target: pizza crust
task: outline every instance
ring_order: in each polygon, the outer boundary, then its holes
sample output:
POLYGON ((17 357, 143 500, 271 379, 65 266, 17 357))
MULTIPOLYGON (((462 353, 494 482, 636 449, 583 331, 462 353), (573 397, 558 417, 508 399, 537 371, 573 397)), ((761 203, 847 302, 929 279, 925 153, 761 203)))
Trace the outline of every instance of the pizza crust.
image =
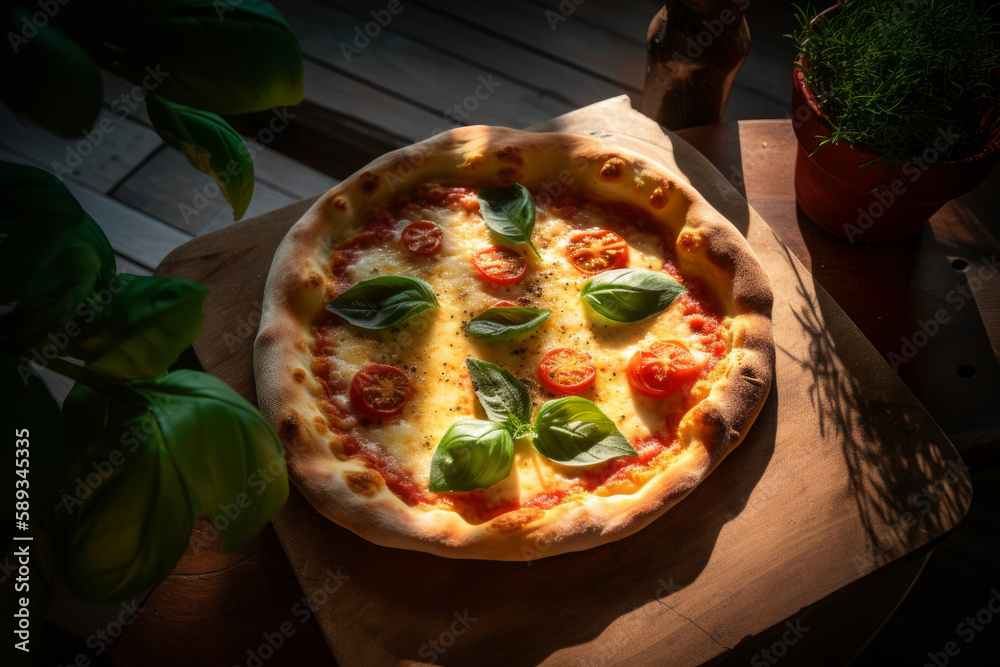
POLYGON ((385 155, 326 193, 290 230, 277 250, 267 279, 260 330, 255 342, 254 362, 260 411, 274 424, 284 445, 293 481, 316 509, 335 522, 380 545, 424 551, 448 557, 505 560, 527 560, 595 547, 637 532, 682 499, 744 438, 768 395, 773 373, 774 349, 770 320, 772 296, 766 275, 743 236, 687 183, 660 165, 611 144, 576 135, 536 133, 480 126, 457 129, 385 155), (313 317, 336 295, 326 276, 330 254, 340 242, 361 230, 369 214, 424 183, 476 182, 478 187, 496 187, 518 182, 534 191, 561 179, 583 197, 629 203, 648 213, 676 239, 676 263, 683 275, 700 278, 731 322, 731 350, 710 372, 711 392, 683 418, 678 431, 685 451, 634 493, 608 496, 591 495, 546 509, 522 508, 479 524, 470 523, 453 511, 410 507, 388 489, 380 474, 356 460, 336 455, 330 441, 335 438, 312 398, 317 388, 310 372, 313 317))

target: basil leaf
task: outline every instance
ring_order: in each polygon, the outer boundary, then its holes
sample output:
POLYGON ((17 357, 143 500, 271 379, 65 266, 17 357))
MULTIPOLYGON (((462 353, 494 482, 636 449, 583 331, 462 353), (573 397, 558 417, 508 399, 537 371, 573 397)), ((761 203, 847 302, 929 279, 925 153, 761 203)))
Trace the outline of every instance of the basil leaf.
POLYGON ((686 291, 685 287, 665 273, 650 270, 630 268, 606 271, 591 278, 582 286, 581 295, 585 303, 601 315, 618 322, 633 322, 648 318, 666 309, 678 295, 686 291))
MULTIPOLYGON (((91 129, 101 109, 102 91, 101 77, 95 59, 83 48, 84 40, 74 40, 63 31, 64 24, 57 28, 52 20, 61 9, 54 5, 42 8, 50 16, 41 20, 27 8, 29 4, 4 2, 0 13, 0 32, 6 36, 10 47, 2 60, 3 84, 0 88, 0 101, 18 115, 28 117, 49 131, 64 137, 79 140, 81 135, 91 129)), ((88 8, 93 14, 103 14, 103 11, 88 8)), ((76 16, 85 12, 73 12, 76 16)))
POLYGON ((518 307, 493 307, 470 320, 463 330, 477 339, 490 340, 502 340, 521 336, 535 329, 551 315, 551 311, 547 310, 518 307))
POLYGON ((532 196, 528 190, 522 185, 516 183, 508 187, 480 189, 477 193, 479 200, 480 210, 489 229, 501 237, 514 243, 528 244, 537 257, 541 257, 539 252, 532 242, 531 237, 536 219, 536 214, 532 196))
POLYGON ((93 43, 99 64, 138 85, 155 86, 158 93, 183 104, 224 115, 250 113, 298 103, 303 100, 304 78, 300 46, 295 33, 276 8, 264 0, 159 0, 155 2, 103 2, 100 11, 75 13, 81 18, 71 32, 82 43, 93 43))
POLYGON ((507 477, 510 473, 513 461, 513 439, 510 433, 498 424, 482 420, 458 421, 450 427, 437 446, 431 461, 429 491, 469 491, 480 488, 487 488, 507 477))
POLYGON ((401 276, 382 276, 359 282, 327 304, 326 308, 354 325, 368 329, 383 329, 399 324, 425 310, 438 307, 438 303, 430 286, 422 280, 401 276))
POLYGON ((85 361, 88 368, 105 376, 121 380, 153 378, 167 370, 196 338, 201 330, 203 319, 202 306, 210 288, 181 278, 120 274, 109 284, 112 288, 110 302, 87 301, 78 311, 89 323, 83 325, 78 336, 69 340, 65 354, 85 361))
POLYGON ((184 154, 193 167, 212 176, 233 211, 233 220, 238 220, 244 215, 251 201, 254 190, 254 165, 250 154, 239 134, 219 115, 174 102, 160 95, 148 95, 146 99, 148 115, 155 131, 168 145, 184 154))
POLYGON ((45 335, 60 329, 72 319, 92 291, 115 276, 115 254, 102 230, 84 210, 58 178, 37 168, 0 161, 0 199, 5 203, 0 215, 0 303, 17 305, 12 311, 0 317, 0 341, 11 349, 26 350, 33 345, 51 342, 45 335))
POLYGON ((489 420, 500 424, 514 417, 522 423, 529 423, 531 414, 531 401, 527 388, 509 371, 495 364, 472 358, 467 358, 466 363, 474 390, 489 420))
POLYGON ((194 521, 204 509, 221 532, 223 549, 229 553, 258 532, 283 505, 289 490, 280 439, 261 414, 222 381, 204 373, 184 370, 125 385, 136 394, 137 405, 115 408, 111 425, 89 439, 65 483, 59 504, 67 529, 67 581, 75 594, 92 601, 125 600, 155 585, 170 572, 187 547, 194 521))
POLYGON ((546 458, 570 466, 586 466, 623 456, 636 456, 637 453, 613 422, 591 400, 573 396, 547 402, 540 408, 535 421, 537 432, 534 442, 535 448, 546 458))

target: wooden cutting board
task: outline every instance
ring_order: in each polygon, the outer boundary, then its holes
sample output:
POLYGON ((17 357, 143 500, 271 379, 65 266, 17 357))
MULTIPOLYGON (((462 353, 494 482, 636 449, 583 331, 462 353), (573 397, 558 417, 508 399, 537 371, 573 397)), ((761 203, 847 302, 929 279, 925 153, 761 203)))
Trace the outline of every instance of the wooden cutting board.
MULTIPOLYGON (((637 535, 590 551, 525 562, 462 561, 375 546, 319 516, 295 489, 273 523, 305 593, 319 602, 317 617, 336 659, 343 665, 396 664, 694 665, 724 656, 743 639, 771 628, 855 581, 944 535, 964 517, 971 499, 971 483, 952 444, 864 336, 731 185, 698 151, 636 111, 623 96, 592 105, 532 129, 569 132, 605 139, 660 162, 690 182, 745 235, 768 272, 775 296, 773 317, 777 355, 775 382, 766 404, 745 441, 688 498, 637 535), (329 571, 345 576, 342 586, 329 596, 329 571)), ((273 253, 285 232, 315 200, 308 200, 191 241, 162 262, 159 273, 183 276, 211 286, 204 328, 194 347, 204 367, 255 403, 252 355, 264 284, 273 253)))

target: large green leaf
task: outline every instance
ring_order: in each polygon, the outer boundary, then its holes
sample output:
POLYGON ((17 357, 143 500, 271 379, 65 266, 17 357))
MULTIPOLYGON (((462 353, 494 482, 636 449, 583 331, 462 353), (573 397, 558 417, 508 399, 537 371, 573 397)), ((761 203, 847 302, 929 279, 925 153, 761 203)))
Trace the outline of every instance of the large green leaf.
POLYGON ((493 307, 474 317, 463 327, 463 331, 474 338, 487 341, 506 340, 525 336, 534 330, 550 317, 552 311, 545 309, 539 309, 511 306, 493 307))
POLYGON ((431 286, 422 280, 405 276, 387 275, 360 281, 339 295, 326 305, 326 309, 354 325, 367 329, 384 329, 398 325, 426 310, 437 308, 439 304, 431 286))
POLYGON ((41 257, 29 282, 25 287, 20 301, 12 311, 0 318, 0 342, 36 360, 41 353, 50 358, 60 355, 69 339, 62 329, 85 302, 97 283, 101 262, 92 245, 82 241, 77 235, 69 234, 54 243, 41 257))
POLYGON ((509 371, 493 363, 469 357, 466 362, 470 380, 477 397, 489 420, 499 424, 514 418, 522 424, 530 423, 532 404, 527 387, 509 371))
POLYGON ((536 434, 534 445, 537 451, 551 460, 570 466, 588 466, 622 456, 637 456, 637 453, 612 420, 591 401, 578 396, 571 396, 546 402, 539 410, 535 420, 536 434))
POLYGON ((107 395, 91 388, 77 381, 63 400, 62 411, 63 422, 72 426, 65 438, 67 451, 74 455, 84 450, 95 436, 109 427, 113 423, 130 419, 133 415, 134 407, 124 406, 114 401, 107 395))
POLYGON ((605 271, 591 278, 581 287, 581 298, 591 309, 609 319, 619 322, 633 322, 648 318, 661 312, 670 306, 677 296, 686 291, 685 287, 665 272, 634 268, 605 271))
POLYGON ((514 446, 512 435, 501 425, 488 421, 472 419, 456 422, 447 431, 438 444, 431 461, 429 491, 457 491, 461 492, 487 488, 509 476, 513 462, 514 446))
POLYGON ((83 317, 91 319, 65 350, 68 355, 86 361, 87 368, 108 377, 123 380, 152 378, 166 371, 176 360, 179 354, 195 340, 203 323, 202 306, 210 288, 183 279, 153 276, 143 277, 121 274, 111 283, 120 285, 116 293, 110 293, 106 306, 96 301, 83 310, 83 317))
POLYGON ((130 416, 102 432, 85 448, 85 455, 66 485, 63 507, 68 516, 70 537, 67 581, 77 594, 92 600, 123 599, 146 590, 168 574, 185 549, 195 519, 204 508, 221 531, 224 550, 232 551, 258 532, 284 504, 288 490, 284 459, 278 435, 255 409, 219 379, 203 373, 181 369, 156 379, 131 383, 127 386, 144 405, 133 409, 130 416))
POLYGON ((91 244, 100 262, 97 280, 104 283, 115 275, 115 255, 110 243, 99 226, 83 209, 59 179, 44 170, 29 166, 0 161, 0 198, 3 202, 0 212, 0 302, 7 303, 22 299, 26 285, 39 279, 45 280, 50 277, 39 275, 44 272, 41 265, 62 243, 82 241, 91 244))
POLYGON ((480 205, 480 211, 489 229, 504 239, 516 243, 527 244, 538 258, 542 257, 531 239, 536 220, 536 213, 532 195, 522 184, 515 183, 509 186, 498 188, 479 189, 477 193, 480 205))
POLYGON ((28 117, 46 129, 65 137, 76 137, 91 128, 100 110, 102 101, 102 84, 95 61, 84 49, 49 21, 39 29, 33 16, 40 14, 39 5, 25 3, 31 10, 6 2, 0 8, 0 30, 4 36, 4 44, 0 51, 0 100, 16 113, 28 117))
POLYGON ((80 597, 94 601, 124 600, 143 593, 168 575, 184 552, 199 510, 193 504, 180 471, 158 433, 145 435, 142 428, 150 422, 144 410, 138 410, 126 421, 100 434, 90 442, 67 478, 61 497, 60 509, 65 513, 66 526, 65 571, 68 585, 80 597), (133 429, 147 438, 133 451, 122 443, 133 429))
POLYGON ((298 39, 283 17, 269 3, 258 0, 161 0, 153 2, 124 2, 120 0, 102 0, 102 11, 93 13, 96 19, 79 29, 99 34, 104 44, 113 44, 115 48, 101 53, 98 62, 137 84, 182 104, 221 114, 240 114, 297 104, 303 99, 303 67, 298 39))
POLYGON ((254 189, 254 166, 249 152, 239 135, 228 123, 215 113, 204 111, 173 102, 159 95, 149 95, 146 100, 150 120, 159 136, 170 146, 182 152, 196 169, 212 176, 232 208, 235 221, 242 217, 250 203, 254 189))

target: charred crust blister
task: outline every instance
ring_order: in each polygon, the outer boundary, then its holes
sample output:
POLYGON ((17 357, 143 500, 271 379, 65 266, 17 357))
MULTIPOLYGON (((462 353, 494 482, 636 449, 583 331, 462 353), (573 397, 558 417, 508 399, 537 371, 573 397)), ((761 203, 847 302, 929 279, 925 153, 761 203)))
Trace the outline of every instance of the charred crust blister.
POLYGON ((519 148, 511 146, 508 146, 497 151, 496 155, 499 161, 522 166, 523 164, 523 159, 519 148))
POLYGON ((345 483, 352 492, 370 498, 378 494, 381 490, 383 486, 383 479, 378 473, 368 470, 345 470, 342 475, 345 483))
POLYGON ((623 175, 627 164, 619 157, 611 157, 605 161, 600 170, 600 177, 602 181, 610 183, 619 180, 623 175))
POLYGON ((657 186, 652 192, 649 197, 650 206, 655 209, 662 209, 666 204, 668 200, 667 194, 662 186, 657 186))
POLYGON ((490 521, 487 525, 488 530, 495 533, 504 534, 515 532, 519 530, 529 523, 539 518, 544 514, 543 510, 535 508, 521 508, 500 516, 490 521))
POLYGON ((324 435, 328 432, 326 421, 323 417, 318 415, 313 418, 313 425, 319 435, 324 435))
POLYGON ((698 235, 690 231, 683 231, 678 237, 676 245, 679 250, 690 252, 699 246, 699 239, 698 235))
POLYGON ((282 442, 286 444, 294 443, 296 437, 299 432, 300 421, 296 413, 292 413, 280 420, 277 431, 282 442))
POLYGON ((510 185, 514 183, 518 180, 519 171, 513 167, 502 167, 497 171, 497 175, 501 182, 506 185, 510 185))
POLYGON ((373 195, 378 189, 382 179, 380 175, 374 172, 366 171, 360 175, 361 186, 364 193, 368 195, 373 195))
POLYGON ((465 160, 461 166, 463 168, 475 171, 482 163, 485 157, 480 153, 470 153, 465 156, 465 160))

